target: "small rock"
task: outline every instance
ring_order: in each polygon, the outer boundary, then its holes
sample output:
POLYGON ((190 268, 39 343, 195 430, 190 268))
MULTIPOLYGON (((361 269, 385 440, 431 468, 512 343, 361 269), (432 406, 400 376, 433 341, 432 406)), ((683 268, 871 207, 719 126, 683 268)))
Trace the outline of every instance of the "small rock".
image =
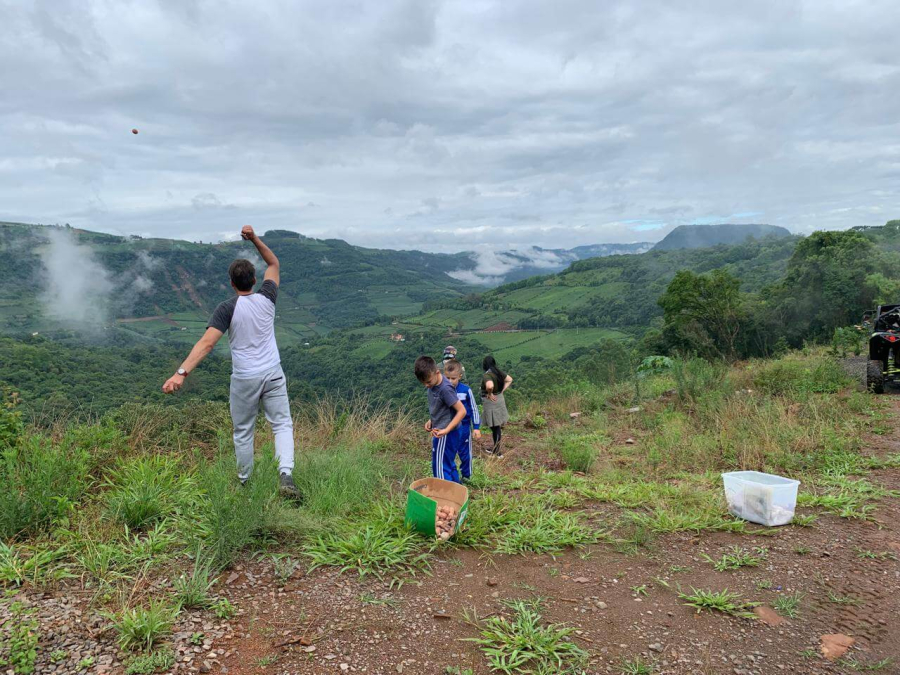
POLYGON ((631 445, 635 444, 635 440, 632 438, 628 438, 625 442, 626 444, 631 445))
POLYGON ((628 409, 627 410, 628 413, 636 413, 641 411, 641 407, 640 406, 636 406, 628 409))
POLYGON ((602 610, 607 609, 608 605, 604 602, 603 601, 599 601, 595 603, 597 608, 602 610))
POLYGON ((576 583, 580 583, 582 584, 591 582, 589 581, 591 580, 587 577, 580 576, 582 577, 577 577, 572 580, 576 583))
POLYGON ((349 670, 349 664, 345 663, 341 663, 339 666, 341 671, 343 671, 345 672, 349 670))
POLYGON ((488 587, 493 587, 497 585, 498 585, 498 580, 495 578, 488 578, 486 582, 488 587))
POLYGON ((569 417, 572 419, 576 419, 581 416, 582 413, 580 412, 573 412, 569 414, 569 417))
POLYGON ((771 608, 764 606, 756 606, 753 611, 759 620, 770 626, 779 626, 787 621, 779 615, 771 608))
POLYGON ((650 645, 649 644, 649 649, 652 651, 660 653, 664 650, 664 648, 662 644, 657 642, 650 645))
POLYGON ((836 660, 842 657, 855 642, 855 639, 844 634, 825 634, 820 637, 822 643, 820 648, 823 655, 828 659, 832 661, 836 660))
POLYGON ((199 671, 202 673, 210 673, 212 669, 211 664, 207 661, 203 661, 199 667, 199 671))

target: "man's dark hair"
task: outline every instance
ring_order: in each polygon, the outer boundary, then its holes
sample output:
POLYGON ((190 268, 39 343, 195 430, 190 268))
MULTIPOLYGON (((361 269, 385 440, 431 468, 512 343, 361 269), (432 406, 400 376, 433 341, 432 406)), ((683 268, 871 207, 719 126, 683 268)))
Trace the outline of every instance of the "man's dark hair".
POLYGON ((419 356, 415 362, 415 372, 417 379, 424 384, 438 369, 435 361, 432 357, 426 356, 419 356))
POLYGON ((229 274, 231 282, 238 291, 251 291, 255 283, 255 269, 253 265, 249 260, 243 259, 236 259, 231 264, 229 268, 229 274))

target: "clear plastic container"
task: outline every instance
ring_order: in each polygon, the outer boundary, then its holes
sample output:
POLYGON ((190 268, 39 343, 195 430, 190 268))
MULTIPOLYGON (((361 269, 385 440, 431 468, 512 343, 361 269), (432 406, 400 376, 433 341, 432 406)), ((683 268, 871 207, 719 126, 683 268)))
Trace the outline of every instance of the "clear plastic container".
POLYGON ((799 481, 757 471, 736 471, 722 474, 726 499, 729 510, 736 517, 767 526, 776 526, 788 524, 794 518, 799 481))

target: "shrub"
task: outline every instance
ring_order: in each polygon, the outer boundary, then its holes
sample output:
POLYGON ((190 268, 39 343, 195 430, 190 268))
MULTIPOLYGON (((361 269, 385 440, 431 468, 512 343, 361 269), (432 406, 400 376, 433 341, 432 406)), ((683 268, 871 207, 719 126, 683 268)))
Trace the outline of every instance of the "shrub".
POLYGON ((595 441, 590 437, 568 436, 570 437, 564 437, 559 441, 558 452, 566 467, 574 471, 585 473, 589 471, 595 462, 599 452, 595 441))
POLYGON ((77 449, 54 445, 45 437, 36 435, 27 438, 14 447, 0 451, 0 539, 8 540, 21 534, 33 534, 67 516, 74 505, 83 495, 89 484, 87 459, 85 453, 77 449))

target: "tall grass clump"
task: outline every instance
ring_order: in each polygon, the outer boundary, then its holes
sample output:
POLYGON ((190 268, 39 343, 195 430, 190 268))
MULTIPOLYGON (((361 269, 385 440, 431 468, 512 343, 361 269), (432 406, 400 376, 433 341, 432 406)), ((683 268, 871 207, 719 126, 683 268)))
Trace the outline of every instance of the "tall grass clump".
POLYGON ((295 481, 304 497, 304 508, 311 513, 321 516, 342 517, 361 514, 375 501, 382 497, 385 477, 391 474, 391 465, 386 455, 378 453, 371 444, 365 443, 351 447, 341 446, 324 449, 311 449, 299 455, 297 468, 294 473, 295 481))
POLYGON ((557 450, 566 467, 573 471, 587 473, 593 466, 599 453, 596 438, 589 436, 566 435, 555 439, 558 444, 557 450))
POLYGON ((213 600, 210 596, 210 590, 216 582, 216 578, 211 576, 212 560, 199 549, 195 554, 195 561, 190 574, 182 574, 173 580, 173 587, 179 607, 184 608, 206 608, 210 606, 213 600))
POLYGON ((714 401, 724 396, 728 388, 727 376, 729 371, 723 362, 713 362, 698 358, 687 358, 685 359, 676 359, 671 362, 671 375, 676 385, 676 395, 679 403, 683 406, 689 408, 695 408, 702 401, 714 401))
POLYGON ((104 420, 123 433, 132 452, 143 454, 162 451, 184 455, 195 449, 200 449, 203 455, 209 458, 214 457, 222 430, 230 428, 231 422, 227 403, 194 401, 188 406, 173 406, 144 403, 128 403, 110 412, 104 420))
POLYGON ((237 478, 234 454, 224 451, 216 461, 203 469, 200 474, 200 484, 204 495, 200 503, 200 528, 215 569, 229 567, 240 550, 247 546, 264 531, 269 522, 268 516, 277 498, 278 471, 270 447, 257 457, 251 479, 242 487, 237 478))
POLYGON ((132 529, 138 530, 154 525, 177 510, 180 502, 188 498, 195 484, 192 475, 185 474, 178 459, 168 455, 157 455, 126 460, 110 473, 107 483, 110 487, 106 497, 108 508, 113 517, 132 529))
POLYGON ((12 446, 0 451, 0 540, 6 541, 20 535, 33 535, 66 517, 88 488, 89 483, 88 460, 86 453, 78 449, 54 444, 45 436, 33 435, 12 446))
POLYGON ((108 615, 118 635, 118 641, 121 648, 128 651, 135 650, 149 650, 160 642, 171 633, 172 626, 178 613, 177 607, 170 606, 160 599, 153 599, 147 605, 124 609, 117 615, 108 615))
POLYGON ((301 408, 295 427, 295 433, 300 446, 304 448, 317 447, 325 448, 340 445, 354 447, 368 443, 384 443, 399 447, 409 439, 409 430, 418 424, 409 410, 404 409, 398 410, 388 403, 376 402, 364 396, 358 396, 352 399, 321 398, 311 404, 301 408))

